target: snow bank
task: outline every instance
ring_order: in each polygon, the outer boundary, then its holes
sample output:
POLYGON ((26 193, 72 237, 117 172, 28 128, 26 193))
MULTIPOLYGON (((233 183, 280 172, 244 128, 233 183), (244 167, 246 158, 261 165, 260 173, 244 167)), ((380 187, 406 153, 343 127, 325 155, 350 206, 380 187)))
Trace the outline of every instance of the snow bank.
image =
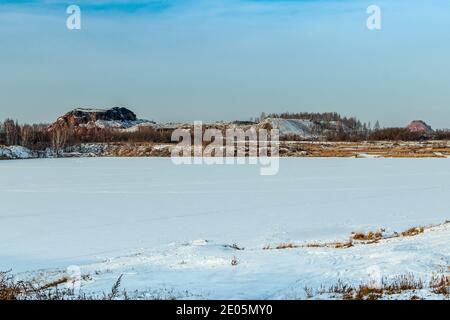
POLYGON ((65 150, 65 155, 70 156, 70 154, 74 155, 77 154, 80 156, 99 156, 103 154, 108 147, 108 144, 102 143, 81 143, 83 144, 78 144, 73 146, 67 147, 65 150))
POLYGON ((298 136, 304 139, 308 139, 317 138, 317 135, 313 134, 313 129, 314 123, 308 120, 292 119, 270 118, 263 121, 270 123, 273 129, 278 129, 280 136, 290 136, 288 135, 298 136))
POLYGON ((0 159, 26 159, 38 157, 35 153, 28 149, 24 147, 20 146, 0 146, 0 159))
MULTIPOLYGON (((120 129, 133 132, 133 131, 137 131, 140 126, 152 126, 155 124, 154 123, 147 120, 137 119, 139 120, 129 121, 107 120, 97 120, 95 123, 95 127, 103 129, 107 128, 116 129, 120 129)), ((84 125, 79 125, 82 126, 84 125)))

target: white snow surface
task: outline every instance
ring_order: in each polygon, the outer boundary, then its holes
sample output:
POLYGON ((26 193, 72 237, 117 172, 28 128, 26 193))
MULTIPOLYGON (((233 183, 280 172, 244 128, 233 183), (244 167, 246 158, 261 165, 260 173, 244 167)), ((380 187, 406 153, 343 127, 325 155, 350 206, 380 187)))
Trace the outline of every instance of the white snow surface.
POLYGON ((103 129, 107 128, 112 129, 119 129, 132 132, 136 131, 142 126, 148 126, 153 127, 154 123, 147 120, 139 119, 134 121, 130 120, 125 121, 119 120, 98 120, 94 122, 90 122, 86 124, 81 124, 78 126, 83 127, 92 128, 94 127, 103 129))
POLYGON ((388 233, 422 225, 438 224, 450 218, 448 199, 450 192, 450 159, 335 159, 291 158, 281 159, 279 175, 273 176, 260 176, 258 166, 176 166, 167 158, 77 158, 73 159, 44 159, 0 162, 0 270, 12 270, 21 277, 40 276, 46 279, 64 274, 67 267, 77 265, 91 279, 82 283, 83 289, 92 292, 108 291, 117 278, 123 273, 122 287, 139 298, 159 297, 235 299, 286 299, 305 298, 304 287, 318 288, 322 285, 331 286, 340 279, 355 284, 371 280, 374 274, 390 277, 410 272, 424 279, 450 266, 450 224, 435 227, 418 236, 392 239, 369 245, 357 245, 348 249, 320 248, 303 248, 280 250, 262 250, 266 246, 289 242, 301 244, 348 239, 352 231, 367 231, 385 228, 388 233), (230 265, 233 258, 239 263, 234 266, 230 265), (232 249, 233 243, 244 250, 232 249))

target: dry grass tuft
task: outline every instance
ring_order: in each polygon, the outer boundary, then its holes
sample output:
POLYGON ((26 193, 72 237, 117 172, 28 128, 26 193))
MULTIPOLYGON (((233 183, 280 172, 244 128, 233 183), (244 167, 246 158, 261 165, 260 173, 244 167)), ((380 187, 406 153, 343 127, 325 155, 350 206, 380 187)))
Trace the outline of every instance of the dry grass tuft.
POLYGON ((314 297, 314 290, 312 288, 305 286, 304 289, 305 294, 308 300, 309 299, 314 297))
POLYGON ((396 277, 388 283, 383 283, 383 288, 386 294, 398 294, 406 291, 413 290, 419 290, 424 288, 423 282, 419 279, 415 279, 414 275, 410 273, 411 274, 401 275, 396 277))
POLYGON ((432 290, 433 293, 443 295, 447 297, 450 295, 450 275, 446 275, 442 274, 441 275, 437 274, 433 274, 431 278, 430 283, 429 285, 432 290))
POLYGON ((375 232, 371 231, 370 231, 367 233, 355 233, 357 232, 352 233, 352 239, 358 241, 378 241, 382 239, 383 237, 383 233, 386 231, 383 229, 380 230, 375 232))
POLYGON ((0 300, 17 300, 20 295, 24 290, 24 286, 23 283, 19 282, 15 282, 13 278, 9 273, 10 272, 0 272, 0 300))
POLYGON ((423 233, 427 230, 450 223, 449 221, 445 221, 444 223, 435 225, 414 227, 400 233, 396 232, 389 235, 385 234, 385 229, 381 229, 377 231, 370 231, 366 233, 358 232, 352 232, 350 239, 345 242, 311 242, 304 244, 297 244, 293 242, 287 242, 281 243, 274 247, 267 245, 263 247, 263 250, 282 249, 309 248, 326 248, 345 249, 353 247, 355 245, 363 245, 379 243, 381 241, 401 237, 409 237, 416 236, 423 233))
POLYGON ((63 277, 63 278, 55 280, 49 283, 45 284, 40 288, 37 290, 45 290, 57 287, 59 285, 67 283, 70 279, 66 277, 63 277))
POLYGON ((127 299, 127 295, 125 291, 121 293, 119 290, 121 283, 122 276, 121 275, 113 286, 109 294, 103 294, 103 297, 88 295, 82 292, 75 292, 75 289, 66 288, 60 289, 58 286, 62 284, 67 283, 70 279, 66 277, 47 283, 42 283, 36 280, 24 281, 16 281, 9 271, 7 272, 0 272, 0 300, 109 300, 121 298, 123 299, 127 299))
POLYGON ((337 248, 335 249, 349 248, 353 246, 353 243, 351 239, 349 241, 345 242, 339 242, 321 243, 313 242, 302 245, 300 244, 296 244, 292 242, 281 243, 275 247, 273 248, 270 245, 263 247, 263 250, 269 250, 274 249, 279 250, 287 249, 306 248, 337 248))
POLYGON ((346 242, 338 242, 334 243, 334 248, 339 249, 344 249, 353 247, 353 242, 350 238, 350 240, 346 242))
POLYGON ((280 250, 281 249, 290 249, 299 248, 300 246, 296 244, 289 242, 291 243, 282 243, 277 246, 276 249, 280 250))
POLYGON ((410 274, 396 277, 391 281, 387 281, 384 279, 379 287, 369 284, 361 284, 357 287, 347 284, 340 280, 334 285, 329 288, 328 291, 319 291, 322 293, 328 293, 340 295, 343 300, 377 300, 383 298, 383 296, 406 292, 423 288, 423 283, 419 280, 415 280, 414 276, 410 274))
POLYGON ((320 248, 324 247, 324 244, 313 242, 311 243, 307 243, 306 246, 308 248, 320 248))
MULTIPOLYGON (((406 275, 401 275, 389 280, 384 278, 378 286, 364 283, 357 286, 356 287, 346 283, 339 279, 335 285, 331 286, 328 290, 322 289, 318 290, 315 294, 332 294, 339 295, 344 300, 377 300, 390 295, 406 293, 412 293, 411 299, 420 299, 414 294, 416 290, 420 290, 424 288, 422 280, 415 278, 413 274, 404 274, 406 275)), ((438 289, 432 292, 445 295, 445 291, 442 290, 442 286, 448 288, 448 277, 447 280, 436 276, 432 286, 430 283, 430 289, 434 288, 438 289)), ((314 296, 309 289, 309 299, 314 296)))
POLYGON ((376 300, 380 299, 383 295, 384 291, 383 288, 376 288, 372 286, 366 285, 360 285, 357 289, 355 294, 352 298, 356 300, 376 300))
POLYGON ((348 300, 352 298, 350 297, 353 297, 354 288, 353 287, 349 285, 344 283, 343 281, 339 279, 336 284, 330 287, 328 291, 330 293, 338 294, 342 295, 344 300, 348 300))
POLYGON ((401 232, 401 234, 403 237, 407 237, 414 236, 418 235, 424 232, 425 230, 425 228, 423 227, 414 227, 416 228, 411 228, 403 232, 401 232))

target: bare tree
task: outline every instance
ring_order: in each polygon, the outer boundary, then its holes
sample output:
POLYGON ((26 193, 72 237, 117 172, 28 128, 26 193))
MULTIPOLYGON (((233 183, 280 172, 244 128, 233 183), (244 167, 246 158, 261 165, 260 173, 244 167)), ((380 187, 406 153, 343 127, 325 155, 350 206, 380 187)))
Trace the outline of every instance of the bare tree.
POLYGON ((58 126, 54 128, 53 128, 50 133, 51 137, 51 141, 53 149, 57 157, 59 156, 61 149, 63 149, 66 145, 69 136, 69 132, 68 128, 60 127, 62 126, 58 126))
POLYGON ((5 141, 7 145, 17 145, 19 142, 19 133, 20 135, 19 126, 11 119, 6 119, 3 124, 3 128, 5 135, 5 141))
POLYGON ((34 137, 34 131, 32 126, 28 125, 24 125, 21 129, 21 145, 28 148, 31 148, 33 143, 34 137))

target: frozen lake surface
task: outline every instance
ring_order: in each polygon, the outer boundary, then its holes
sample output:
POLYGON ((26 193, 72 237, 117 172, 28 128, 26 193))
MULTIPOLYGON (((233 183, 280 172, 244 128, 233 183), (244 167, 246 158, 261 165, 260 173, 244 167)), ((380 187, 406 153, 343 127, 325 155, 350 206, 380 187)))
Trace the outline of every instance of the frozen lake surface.
POLYGON ((328 241, 348 239, 352 231, 367 231, 385 228, 387 232, 400 231, 420 225, 438 224, 450 218, 448 200, 450 193, 450 159, 327 159, 297 158, 281 159, 279 175, 273 176, 259 176, 259 166, 175 166, 168 158, 84 158, 80 159, 49 159, 0 161, 0 270, 12 270, 17 273, 39 270, 62 270, 71 265, 77 265, 92 278, 85 286, 92 291, 109 288, 116 276, 124 274, 123 284, 128 289, 143 292, 159 289, 168 289, 178 293, 187 290, 196 297, 213 298, 282 298, 301 297, 304 285, 330 284, 341 278, 354 282, 367 276, 367 269, 376 266, 384 273, 410 271, 425 275, 439 267, 449 266, 450 237, 448 228, 407 239, 397 239, 389 243, 343 250, 324 249, 261 250, 265 246, 288 242, 328 241), (233 244, 246 249, 241 251, 225 247, 233 244), (234 256, 240 263, 236 266, 230 266, 234 256))

